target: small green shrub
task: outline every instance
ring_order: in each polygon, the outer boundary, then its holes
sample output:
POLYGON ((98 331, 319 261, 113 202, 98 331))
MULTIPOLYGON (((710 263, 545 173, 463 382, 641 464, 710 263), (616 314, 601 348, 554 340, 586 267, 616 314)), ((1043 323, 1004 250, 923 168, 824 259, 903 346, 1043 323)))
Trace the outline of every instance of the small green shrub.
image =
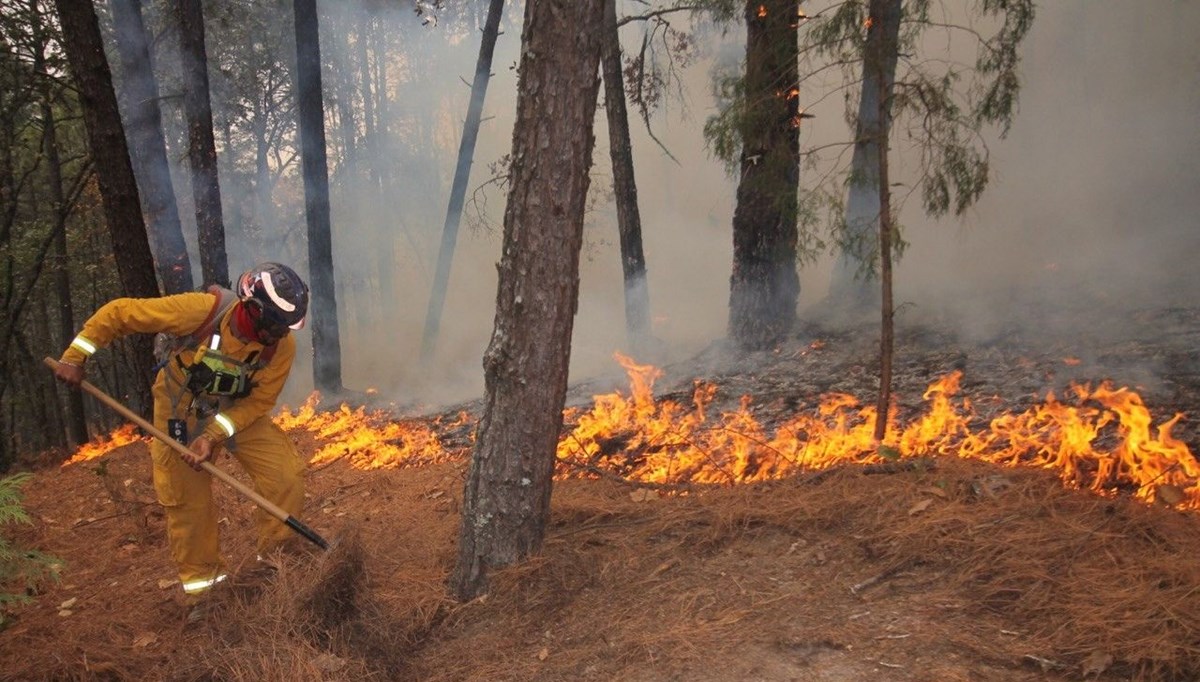
MULTIPOLYGON (((5 611, 11 604, 29 601, 30 592, 47 579, 57 581, 61 563, 57 558, 39 551, 12 546, 4 535, 0 533, 0 629, 4 628, 7 622, 5 611)), ((31 523, 31 519, 21 505, 20 487, 31 478, 31 474, 21 473, 0 479, 0 530, 11 522, 31 523)))

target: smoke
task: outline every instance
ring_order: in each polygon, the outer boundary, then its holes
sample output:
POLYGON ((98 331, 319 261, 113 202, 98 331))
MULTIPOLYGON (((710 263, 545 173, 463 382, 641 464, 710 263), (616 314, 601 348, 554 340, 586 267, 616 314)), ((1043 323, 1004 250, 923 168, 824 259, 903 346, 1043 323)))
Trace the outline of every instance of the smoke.
MULTIPOLYGON (((1015 328, 1069 334, 1076 324, 1101 327, 1123 310, 1189 304, 1197 285, 1200 144, 1192 122, 1200 105, 1200 48, 1189 32, 1200 23, 1198 3, 1162 2, 1118 12, 1085 0, 1042 3, 1022 51, 1024 84, 1019 112, 1007 139, 990 138, 992 180, 981 201, 962 218, 929 219, 914 196, 901 205, 900 222, 909 246, 894 272, 901 321, 928 316, 955 324, 971 337, 984 338, 1015 328)), ((405 3, 320 2, 327 134, 330 146, 333 238, 345 385, 406 404, 432 405, 476 398, 483 394, 482 356, 492 329, 506 186, 488 182, 495 164, 511 150, 523 7, 509 4, 501 26, 434 358, 427 366, 419 362, 422 331, 487 2, 461 3, 428 22, 405 3), (344 130, 357 130, 352 167, 345 164, 344 130), (366 107, 372 107, 379 123, 367 130, 366 107), (363 48, 373 56, 369 70, 361 69, 363 48)), ((701 129, 716 107, 711 84, 715 72, 738 66, 744 29, 698 33, 696 59, 675 71, 683 87, 654 114, 652 138, 631 108, 631 130, 646 259, 653 334, 662 342, 655 364, 687 357, 725 336, 732 251, 731 227, 736 180, 706 150, 701 129)), ((604 113, 597 110, 591 209, 587 215, 579 305, 572 346, 571 382, 622 374, 612 354, 626 349, 623 290, 604 113)), ((268 160, 280 178, 270 197, 279 228, 256 218, 256 172, 251 125, 235 116, 221 168, 226 214, 246 222, 245 230, 231 230, 230 261, 291 260, 302 269, 303 195, 287 141, 268 160)), ((801 140, 806 148, 849 138, 841 96, 823 99, 814 80, 802 92, 816 118, 806 121, 801 140)), ((216 67, 214 113, 222 121, 228 105, 251 111, 252 100, 237 99, 250 67, 230 62, 216 67)), ((800 314, 820 301, 829 286, 831 258, 801 266, 800 314)), ((210 60, 216 60, 222 33, 235 40, 239 19, 209 26, 210 60)), ((313 386, 301 362, 284 398, 298 403, 313 386)), ((640 47, 643 27, 633 23, 621 29, 626 49, 640 47)), ((892 163, 900 177, 917 162, 897 152, 892 163)), ((285 4, 265 4, 280 23, 292 21, 285 4)), ((256 41, 257 48, 294 49, 283 39, 256 41)), ((618 12, 640 12, 641 3, 620 2, 618 12)), ((310 338, 301 332, 302 356, 310 353, 310 338)), ((805 169, 800 184, 815 181, 817 172, 805 169)), ((275 60, 290 67, 295 55, 280 54, 275 60)), ((678 14, 669 20, 686 29, 689 19, 678 14)))
POLYGON ((1024 85, 1019 112, 1008 139, 991 141, 993 179, 979 204, 962 219, 932 222, 910 209, 902 217, 912 246, 897 269, 898 300, 958 322, 966 333, 983 338, 1004 330, 1063 335, 1120 330, 1123 316, 1134 310, 1191 304, 1199 282, 1193 260, 1200 243, 1196 222, 1200 196, 1195 190, 1200 164, 1200 137, 1194 130, 1194 113, 1200 104, 1200 52, 1190 32, 1200 19, 1197 3, 1156 3, 1132 12, 1111 12, 1081 0, 1042 4, 1022 54, 1024 85))

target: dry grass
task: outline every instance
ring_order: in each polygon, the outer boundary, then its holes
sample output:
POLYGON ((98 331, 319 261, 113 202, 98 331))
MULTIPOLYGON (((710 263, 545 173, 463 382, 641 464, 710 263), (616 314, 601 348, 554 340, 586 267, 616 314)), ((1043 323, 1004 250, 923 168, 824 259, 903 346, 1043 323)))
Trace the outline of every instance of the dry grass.
MULTIPOLYGON (((170 571, 162 544, 127 546, 140 523, 121 517, 77 524, 61 517, 64 489, 85 514, 109 508, 101 481, 83 467, 43 473, 26 500, 41 523, 21 538, 68 558, 67 578, 17 614, 17 625, 0 635, 4 679, 325 680, 731 680, 750 679, 1021 680, 1078 679, 1091 670, 1101 679, 1176 680, 1200 678, 1200 605, 1196 515, 1063 489, 1050 472, 1002 469, 974 462, 944 459, 931 469, 868 475, 858 466, 787 481, 665 497, 609 481, 564 481, 555 487, 552 523, 539 557, 495 575, 488 597, 461 605, 449 600, 444 581, 452 568, 462 467, 452 464, 402 471, 362 472, 334 464, 310 482, 312 522, 337 542, 330 554, 284 555, 274 580, 255 586, 233 580, 204 624, 188 627, 173 591, 155 583, 170 571), (56 605, 76 597, 75 613, 60 617, 56 605)), ((250 556, 252 510, 226 497, 228 553, 250 556)), ((113 456, 110 472, 141 464, 137 445, 113 456)), ((161 532, 161 519, 149 513, 148 522, 161 532)))

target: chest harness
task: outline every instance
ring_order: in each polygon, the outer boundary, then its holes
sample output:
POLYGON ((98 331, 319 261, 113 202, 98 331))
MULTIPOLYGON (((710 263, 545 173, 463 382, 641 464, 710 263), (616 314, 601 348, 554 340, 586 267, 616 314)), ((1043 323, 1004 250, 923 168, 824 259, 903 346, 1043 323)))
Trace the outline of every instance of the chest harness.
POLYGON ((158 370, 173 361, 182 374, 181 381, 169 370, 166 375, 168 383, 172 385, 172 413, 178 415, 180 405, 185 395, 191 396, 189 409, 199 419, 207 419, 217 413, 223 404, 248 395, 254 387, 253 376, 256 371, 268 365, 275 354, 277 343, 252 352, 244 359, 238 359, 221 352, 220 326, 239 299, 233 291, 213 285, 207 291, 217 297, 214 306, 200 326, 189 334, 181 337, 161 334, 155 340, 155 352, 159 359, 158 370), (190 364, 183 361, 183 353, 189 349, 194 350, 190 364))

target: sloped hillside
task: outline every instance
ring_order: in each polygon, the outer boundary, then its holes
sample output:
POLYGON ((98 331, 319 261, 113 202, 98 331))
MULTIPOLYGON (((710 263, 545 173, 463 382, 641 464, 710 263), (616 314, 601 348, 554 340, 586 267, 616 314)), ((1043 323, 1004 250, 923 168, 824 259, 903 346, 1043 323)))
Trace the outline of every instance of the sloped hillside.
POLYGON ((154 503, 145 444, 138 440, 86 461, 40 469, 24 494, 34 524, 4 529, 18 542, 62 558, 61 582, 42 587, 0 633, 0 678, 15 680, 861 680, 1179 680, 1200 678, 1200 570, 1192 559, 1200 546, 1195 500, 1195 405, 1194 313, 1175 310, 1156 318, 1192 334, 1028 342, 1015 335, 975 345, 928 328, 905 330, 898 348, 896 433, 936 422, 939 379, 957 374, 948 436, 912 435, 882 456, 855 441, 874 393, 871 337, 809 332, 772 353, 737 357, 718 347, 656 373, 647 368, 573 387, 550 528, 540 556, 497 575, 487 597, 462 605, 447 598, 443 583, 453 565, 461 491, 477 403, 421 414, 377 410, 287 411, 279 418, 312 461, 305 521, 337 543, 327 556, 296 547, 270 580, 253 572, 252 505, 218 485, 224 548, 234 574, 204 622, 188 624, 165 546, 162 515, 154 503), (1097 428, 1086 449, 1065 446, 1060 436, 1071 418, 1097 428), (1125 386, 1150 408, 1144 429, 1120 418, 1129 401, 1125 386), (1136 455, 1153 476, 1143 480, 1122 458, 1136 455))

